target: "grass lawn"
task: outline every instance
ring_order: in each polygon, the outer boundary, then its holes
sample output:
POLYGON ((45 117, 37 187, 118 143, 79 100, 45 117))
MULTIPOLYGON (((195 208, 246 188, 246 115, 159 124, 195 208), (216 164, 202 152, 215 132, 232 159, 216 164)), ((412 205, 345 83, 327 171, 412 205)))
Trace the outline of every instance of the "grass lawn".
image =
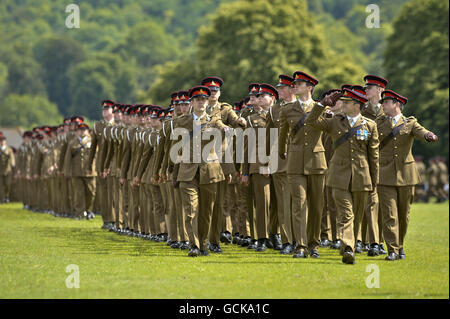
POLYGON ((321 259, 295 259, 272 250, 260 253, 232 245, 222 245, 223 254, 193 258, 187 257, 187 251, 175 250, 162 243, 157 243, 122 236, 100 229, 102 219, 98 217, 90 221, 80 221, 22 210, 22 204, 5 204, 0 206, 0 298, 281 298, 285 299, 310 298, 449 298, 449 202, 441 204, 413 204, 405 247, 406 260, 391 262, 384 261, 384 256, 372 258, 363 253, 357 255, 357 265, 343 265, 337 251, 326 248, 320 248, 321 259), (66 278, 71 274, 66 272, 66 267, 71 264, 79 265, 80 289, 66 287, 66 278), (366 279, 371 273, 365 270, 371 263, 379 267, 379 288, 366 288, 366 279))

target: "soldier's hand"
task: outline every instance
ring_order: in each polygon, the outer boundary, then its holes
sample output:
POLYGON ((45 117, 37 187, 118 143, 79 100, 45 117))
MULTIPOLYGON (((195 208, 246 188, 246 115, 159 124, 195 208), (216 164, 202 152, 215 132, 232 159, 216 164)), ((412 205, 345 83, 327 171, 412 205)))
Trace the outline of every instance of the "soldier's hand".
POLYGON ((247 125, 247 122, 244 118, 240 117, 239 116, 238 120, 237 120, 240 125, 244 127, 247 125))
POLYGON ((429 131, 425 137, 425 139, 429 142, 435 142, 439 139, 438 138, 434 133, 430 132, 429 131))
POLYGON ((248 186, 249 182, 249 176, 247 175, 243 175, 241 178, 242 185, 243 184, 246 186, 248 186))
POLYGON ((287 156, 287 153, 279 153, 279 157, 284 160, 286 160, 287 156))
POLYGON ((372 183, 372 191, 373 193, 376 189, 377 185, 376 183, 372 183))
POLYGON ((334 106, 339 99, 339 98, 343 96, 344 95, 340 92, 335 92, 323 98, 320 102, 323 106, 334 106))
POLYGON ((232 182, 233 177, 232 174, 228 174, 227 177, 227 183, 229 184, 233 183, 232 182))

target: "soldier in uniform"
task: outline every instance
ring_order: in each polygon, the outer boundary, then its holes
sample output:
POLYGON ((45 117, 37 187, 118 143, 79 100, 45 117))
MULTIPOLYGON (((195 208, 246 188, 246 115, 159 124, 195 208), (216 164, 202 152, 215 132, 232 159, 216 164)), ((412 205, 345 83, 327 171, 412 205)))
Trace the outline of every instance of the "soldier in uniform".
POLYGON ((444 202, 448 200, 448 169, 446 164, 445 163, 445 158, 441 157, 442 156, 437 156, 437 158, 436 163, 438 168, 439 174, 437 189, 438 189, 438 198, 437 202, 444 202))
POLYGON ((0 134, 0 203, 8 203, 9 201, 10 192, 12 179, 12 173, 15 166, 15 157, 11 148, 6 144, 6 138, 1 131, 0 134))
POLYGON ((65 160, 64 164, 65 176, 71 178, 74 195, 74 211, 79 219, 86 217, 86 219, 90 219, 94 218, 93 209, 93 202, 95 194, 95 170, 90 170, 89 163, 88 164, 90 150, 92 145, 91 139, 91 135, 89 131, 89 127, 84 122, 76 125, 77 126, 74 138, 69 141, 65 155, 65 160))
POLYGON ((319 253, 321 222, 324 200, 323 194, 325 177, 325 173, 327 168, 324 148, 322 142, 322 132, 308 125, 305 125, 307 116, 313 107, 312 92, 319 81, 313 77, 301 71, 297 71, 293 74, 295 93, 298 98, 296 102, 285 106, 280 113, 279 148, 280 157, 287 160, 287 173, 292 199, 292 226, 297 245, 293 258, 307 258, 309 254, 313 258, 320 258, 319 253))
POLYGON ((416 165, 417 170, 420 177, 421 182, 415 186, 414 198, 414 202, 426 202, 426 186, 425 186, 427 182, 426 179, 426 167, 423 161, 423 156, 419 155, 414 155, 414 158, 416 165))
POLYGON ((428 183, 427 202, 429 201, 431 197, 435 197, 437 201, 438 200, 439 194, 437 186, 438 186, 439 173, 439 169, 437 165, 437 159, 438 158, 434 157, 429 159, 428 163, 429 163, 427 171, 428 183))
POLYGON ((380 208, 383 218, 383 232, 388 250, 388 255, 385 259, 391 261, 405 258, 404 241, 409 221, 410 206, 414 192, 414 186, 421 181, 411 152, 414 139, 430 142, 436 142, 438 138, 435 134, 422 127, 414 117, 404 117, 402 111, 408 99, 391 90, 384 90, 381 101, 385 115, 380 117, 376 121, 380 137, 380 178, 378 188, 378 192, 380 200, 380 208))
POLYGON ((256 251, 265 251, 267 246, 269 225, 270 205, 270 172, 268 160, 260 157, 262 155, 260 150, 266 152, 266 148, 263 143, 268 141, 261 140, 261 136, 266 137, 266 132, 267 118, 269 110, 278 98, 278 92, 272 85, 264 83, 259 85, 259 91, 257 96, 259 100, 258 105, 262 108, 258 112, 249 116, 247 129, 250 128, 254 129, 254 140, 247 138, 244 149, 247 160, 243 163, 242 176, 242 182, 247 185, 251 178, 253 193, 255 200, 255 215, 253 216, 256 227, 256 234, 257 242, 256 251), (263 135, 258 131, 263 130, 263 135))
POLYGON ((106 157, 106 152, 108 145, 104 135, 106 127, 114 124, 113 113, 113 107, 116 102, 109 100, 105 100, 101 102, 102 110, 102 115, 103 119, 94 123, 92 138, 92 144, 88 160, 89 169, 91 172, 95 157, 96 179, 96 195, 99 199, 100 207, 100 211, 102 215, 103 224, 102 227, 103 229, 112 227, 114 221, 111 215, 111 204, 109 203, 107 189, 107 183, 106 178, 102 176, 103 170, 103 163, 106 157))
POLYGON ((367 101, 366 96, 345 88, 342 93, 336 92, 325 98, 321 102, 316 104, 306 120, 306 124, 329 133, 334 143, 334 152, 327 175, 327 186, 332 187, 332 194, 337 207, 338 217, 338 236, 342 243, 341 247, 342 261, 347 264, 354 264, 356 240, 367 202, 368 194, 376 187, 378 180, 378 133, 376 123, 360 114, 361 109, 367 101), (337 114, 330 118, 321 116, 326 106, 333 106, 339 98, 343 99, 342 114, 337 114))
MULTIPOLYGON (((224 214, 229 212, 223 209, 225 195, 229 187, 226 180, 224 180, 218 183, 217 197, 212 215, 211 226, 209 234, 209 250, 214 253, 221 253, 222 251, 219 244, 219 240, 225 243, 232 243, 231 228, 231 219, 230 215, 224 216, 224 214)), ((209 97, 206 112, 209 116, 213 117, 217 116, 221 118, 222 123, 233 128, 240 127, 245 127, 246 123, 245 119, 236 115, 230 104, 218 101, 221 95, 221 88, 224 82, 221 78, 214 76, 204 78, 201 82, 201 85, 208 87, 210 89, 211 93, 209 97)), ((235 167, 233 163, 223 163, 224 173, 226 175, 234 175, 236 172, 235 167)), ((222 143, 223 154, 225 154, 226 143, 222 143)))
MULTIPOLYGON (((278 216, 278 221, 280 229, 281 241, 282 245, 280 251, 281 254, 289 254, 293 253, 294 248, 293 244, 292 225, 290 210, 291 206, 291 199, 286 170, 286 166, 287 162, 278 156, 278 150, 273 150, 278 157, 278 166, 276 172, 271 173, 272 180, 274 185, 274 189, 276 201, 276 209, 278 216)), ((276 128, 278 131, 280 124, 280 114, 282 109, 287 105, 294 103, 296 99, 293 89, 293 83, 294 79, 290 76, 286 75, 279 75, 279 82, 277 85, 277 90, 280 98, 277 103, 272 106, 269 110, 269 114, 267 122, 266 142, 270 149, 270 138, 269 136, 271 128, 276 128)))
MULTIPOLYGON (((203 158, 202 150, 206 144, 211 142, 208 140, 204 140, 200 137, 207 130, 214 128, 222 129, 226 128, 218 115, 214 118, 205 113, 211 91, 207 86, 197 86, 190 89, 189 94, 192 106, 193 113, 182 116, 177 123, 177 128, 181 128, 186 129, 189 133, 189 143, 190 149, 189 154, 182 154, 189 159, 184 160, 183 156, 178 169, 177 178, 182 196, 182 201, 186 215, 186 225, 191 247, 187 256, 195 257, 199 255, 205 256, 209 255, 207 250, 208 234, 210 227, 212 213, 217 194, 217 183, 225 179, 218 156, 215 152, 215 147, 212 147, 207 159, 203 158)), ((227 177, 231 182, 231 174, 227 177)))
MULTIPOLYGON (((332 194, 332 190, 330 186, 325 186, 324 197, 324 207, 321 226, 321 247, 326 247, 328 246, 332 249, 340 249, 340 242, 337 235, 337 210, 332 194)), ((326 132, 323 132, 323 143, 325 150, 325 155, 328 167, 334 151, 333 146, 333 141, 330 135, 326 132)), ((331 118, 337 114, 341 113, 342 101, 338 100, 334 105, 324 111, 324 117, 331 118)), ((332 93, 339 92, 343 89, 330 89, 322 94, 320 100, 331 95, 332 93)), ((325 182, 327 177, 325 176, 325 182)))

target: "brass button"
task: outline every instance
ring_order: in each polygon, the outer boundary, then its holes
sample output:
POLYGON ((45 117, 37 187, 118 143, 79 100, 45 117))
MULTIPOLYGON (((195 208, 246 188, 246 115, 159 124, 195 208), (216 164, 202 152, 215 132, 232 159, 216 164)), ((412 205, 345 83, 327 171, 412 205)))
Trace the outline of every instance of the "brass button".
POLYGON ((307 144, 309 143, 305 143, 305 146, 309 145, 307 144))

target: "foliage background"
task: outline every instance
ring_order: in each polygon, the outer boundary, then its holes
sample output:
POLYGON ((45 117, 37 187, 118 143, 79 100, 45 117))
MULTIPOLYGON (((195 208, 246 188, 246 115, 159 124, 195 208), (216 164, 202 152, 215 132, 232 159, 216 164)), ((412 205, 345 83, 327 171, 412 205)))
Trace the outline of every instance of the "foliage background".
POLYGON ((280 72, 290 74, 299 69, 310 72, 320 80, 315 92, 316 97, 325 90, 345 83, 363 84, 363 76, 369 73, 387 77, 390 81, 389 87, 408 97, 410 101, 405 110, 406 115, 415 115, 420 122, 440 136, 439 145, 419 143, 415 144, 415 152, 430 156, 439 154, 448 157, 448 119, 449 97, 448 64, 448 21, 449 5, 447 1, 433 0, 200 0, 85 0, 71 1, 80 6, 80 29, 66 29, 66 3, 55 0, 1 0, 0 6, 0 126, 29 126, 59 123, 63 116, 79 114, 93 120, 100 118, 99 103, 106 97, 124 103, 150 103, 167 106, 171 91, 186 89, 199 82, 204 76, 219 75, 225 80, 222 99, 230 103, 245 97, 248 83, 253 81, 275 83, 280 72), (366 29, 366 6, 373 3, 380 7, 381 28, 366 29))

